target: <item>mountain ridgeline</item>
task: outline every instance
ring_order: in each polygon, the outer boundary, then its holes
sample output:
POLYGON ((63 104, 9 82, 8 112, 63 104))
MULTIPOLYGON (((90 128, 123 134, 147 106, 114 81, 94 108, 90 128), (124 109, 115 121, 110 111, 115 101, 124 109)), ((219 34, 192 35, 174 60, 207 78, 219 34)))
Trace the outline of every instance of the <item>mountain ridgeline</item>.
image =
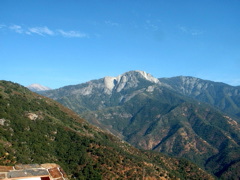
POLYGON ((110 134, 98 128, 91 125, 71 110, 52 100, 32 92, 21 85, 6 81, 0 81, 0 165, 28 164, 57 163, 66 171, 70 179, 97 179, 145 179, 198 179, 202 178, 207 179, 215 179, 213 177, 195 165, 188 161, 183 159, 178 159, 158 153, 136 149, 129 144, 110 134))
POLYGON ((224 112, 234 116, 240 118, 240 86, 236 87, 228 85, 223 83, 204 80, 192 77, 188 77, 180 76, 179 77, 167 78, 160 78, 159 80, 164 83, 168 84, 171 88, 184 95, 195 99, 201 102, 204 102, 214 106, 215 107, 224 112))
POLYGON ((34 92, 42 91, 51 90, 51 88, 44 86, 43 86, 39 84, 32 84, 28 86, 27 87, 27 88, 34 92))
POLYGON ((107 77, 81 84, 68 86, 53 90, 42 92, 42 94, 55 100, 68 107, 79 114, 91 123, 114 134, 138 148, 148 150, 165 153, 172 156, 182 157, 192 161, 220 178, 226 179, 233 178, 239 178, 240 158, 240 88, 214 82, 191 77, 160 78, 158 79, 143 71, 130 71, 116 77, 107 77))

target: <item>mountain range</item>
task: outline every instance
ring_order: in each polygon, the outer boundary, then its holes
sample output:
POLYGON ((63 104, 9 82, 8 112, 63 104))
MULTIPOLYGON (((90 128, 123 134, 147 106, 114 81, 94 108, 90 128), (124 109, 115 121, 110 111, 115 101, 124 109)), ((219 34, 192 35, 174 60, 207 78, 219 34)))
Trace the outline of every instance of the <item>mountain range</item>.
POLYGON ((160 78, 159 80, 164 83, 168 84, 171 88, 180 93, 184 95, 195 99, 201 102, 204 102, 209 104, 215 107, 224 112, 234 116, 240 118, 240 87, 238 86, 236 87, 232 86, 219 82, 214 82, 206 80, 199 79, 199 78, 190 77, 178 76, 180 77, 166 78, 160 78))
POLYGON ((42 91, 51 90, 51 88, 38 84, 32 84, 28 86, 27 87, 27 88, 34 92, 42 91))
POLYGON ((48 98, 37 94, 18 84, 6 81, 0 81, 0 164, 5 165, 28 164, 55 163, 59 164, 66 172, 70 179, 107 179, 157 179, 215 179, 197 166, 186 160, 167 156, 160 153, 156 153, 152 151, 145 151, 137 149, 111 134, 91 125, 71 110, 48 98))
POLYGON ((151 150, 164 153, 173 156, 185 158, 199 165, 218 177, 224 179, 235 178, 239 178, 240 158, 240 88, 221 83, 214 82, 197 78, 180 76, 171 78, 156 78, 145 72, 141 71, 130 71, 116 77, 106 77, 99 79, 76 85, 71 85, 53 90, 41 92, 42 95, 49 97, 57 101, 76 112, 93 124, 119 137, 140 149, 151 150))

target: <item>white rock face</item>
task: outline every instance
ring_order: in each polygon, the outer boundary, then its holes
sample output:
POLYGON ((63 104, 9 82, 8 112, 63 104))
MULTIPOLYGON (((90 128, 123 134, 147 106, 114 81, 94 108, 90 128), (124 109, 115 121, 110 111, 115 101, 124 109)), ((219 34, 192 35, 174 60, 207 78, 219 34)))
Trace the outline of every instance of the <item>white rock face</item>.
POLYGON ((119 79, 117 86, 118 84, 117 91, 118 92, 119 92, 125 87, 128 80, 128 77, 124 75, 123 76, 119 76, 120 81, 119 79))
POLYGON ((149 86, 146 91, 149 92, 153 92, 154 90, 154 86, 149 86))
POLYGON ((51 88, 38 84, 32 84, 26 87, 32 91, 40 91, 51 90, 51 88))
POLYGON ((6 120, 3 118, 1 119, 0 120, 0 125, 4 126, 4 124, 6 120))
POLYGON ((38 115, 33 113, 28 113, 27 116, 30 120, 36 120, 38 117, 38 115))
POLYGON ((136 72, 140 73, 145 79, 150 81, 154 83, 159 83, 159 80, 148 73, 145 73, 147 72, 137 70, 136 72))
POLYGON ((110 90, 112 90, 113 89, 115 85, 114 82, 115 82, 117 78, 114 77, 110 77, 108 76, 104 78, 104 83, 106 88, 110 90))
POLYGON ((136 70, 138 71, 133 71, 127 72, 123 74, 116 77, 110 77, 108 76, 104 78, 104 82, 105 88, 106 88, 109 90, 104 92, 112 93, 111 92, 115 87, 116 89, 116 91, 119 92, 126 87, 135 87, 137 86, 139 81, 138 82, 138 77, 135 76, 140 75, 141 79, 142 78, 153 83, 160 83, 158 79, 153 77, 153 76, 143 71, 142 71, 136 70))

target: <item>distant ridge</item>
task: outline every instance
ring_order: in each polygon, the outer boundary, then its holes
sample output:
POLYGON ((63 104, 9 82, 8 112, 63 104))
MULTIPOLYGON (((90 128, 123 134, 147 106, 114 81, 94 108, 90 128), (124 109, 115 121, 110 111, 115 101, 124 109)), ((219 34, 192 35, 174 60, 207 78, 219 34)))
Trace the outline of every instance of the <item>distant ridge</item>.
POLYGON ((237 171, 240 167, 240 88, 224 84, 192 77, 187 77, 183 76, 170 78, 160 78, 158 79, 143 71, 130 71, 116 77, 106 77, 99 79, 76 85, 72 85, 53 90, 41 92, 41 94, 53 99, 72 109, 91 123, 116 135, 138 148, 148 150, 152 150, 168 154, 172 156, 183 157, 195 163, 209 171, 218 177, 223 179, 236 178, 240 177, 237 171))
POLYGON ((131 146, 127 143, 100 129, 91 125, 72 111, 56 102, 32 92, 19 84, 6 81, 0 81, 0 173, 0 179, 7 179, 8 177, 12 179, 36 179, 34 176, 42 176, 37 179, 51 179, 47 171, 49 170, 54 173, 53 178, 65 180, 70 179, 88 179, 101 180, 120 179, 124 180, 129 179, 143 179, 143 174, 145 179, 208 179, 213 180, 213 177, 195 165, 185 160, 166 156, 160 153, 156 153, 139 150, 131 146), (38 169, 43 162, 51 162, 57 164, 62 167, 68 176, 62 177, 62 170, 52 164, 41 165, 42 169, 38 169), (30 169, 34 166, 34 170, 30 169), (12 172, 13 169, 17 171, 12 172), (18 174, 22 177, 19 178, 18 174), (44 177, 49 176, 49 178, 44 177))
POLYGON ((38 84, 32 84, 26 87, 28 88, 28 89, 34 92, 43 91, 47 90, 51 90, 51 88, 38 84))

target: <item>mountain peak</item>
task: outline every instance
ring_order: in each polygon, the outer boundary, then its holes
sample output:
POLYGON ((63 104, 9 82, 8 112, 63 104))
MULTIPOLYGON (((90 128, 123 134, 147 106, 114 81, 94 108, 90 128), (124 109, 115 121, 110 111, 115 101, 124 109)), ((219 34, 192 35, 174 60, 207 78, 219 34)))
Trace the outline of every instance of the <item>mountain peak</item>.
POLYGON ((136 70, 134 71, 130 71, 123 74, 124 75, 130 74, 134 75, 132 74, 139 75, 141 76, 139 77, 143 77, 143 78, 154 83, 158 83, 160 81, 158 79, 154 77, 150 74, 145 72, 145 71, 136 70))
POLYGON ((34 83, 36 84, 32 84, 26 87, 28 88, 28 89, 35 92, 38 91, 52 90, 51 89, 51 88, 38 84, 34 83))
POLYGON ((116 77, 110 77, 108 76, 104 77, 104 83, 106 88, 111 91, 114 88, 116 88, 117 92, 120 92, 123 88, 130 87, 135 87, 139 83, 139 79, 143 79, 151 82, 152 83, 159 83, 159 80, 148 73, 147 73, 144 71, 134 70, 136 71, 130 71, 116 77))

